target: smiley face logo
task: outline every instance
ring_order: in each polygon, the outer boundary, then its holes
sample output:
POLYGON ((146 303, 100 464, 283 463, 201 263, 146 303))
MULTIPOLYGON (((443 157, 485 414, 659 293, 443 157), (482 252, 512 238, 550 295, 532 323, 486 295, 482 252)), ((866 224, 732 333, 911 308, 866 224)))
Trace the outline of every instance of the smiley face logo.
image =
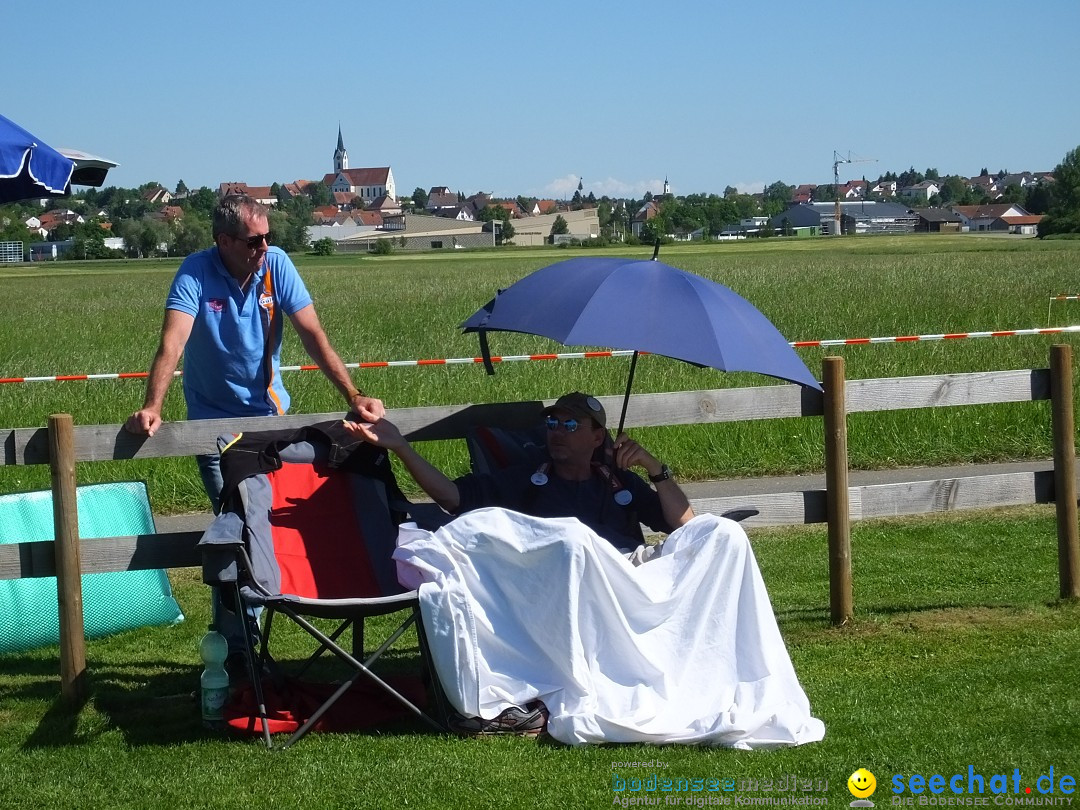
POLYGON ((850 775, 847 783, 850 793, 858 799, 864 799, 872 795, 876 789, 876 778, 867 768, 860 768, 850 775))

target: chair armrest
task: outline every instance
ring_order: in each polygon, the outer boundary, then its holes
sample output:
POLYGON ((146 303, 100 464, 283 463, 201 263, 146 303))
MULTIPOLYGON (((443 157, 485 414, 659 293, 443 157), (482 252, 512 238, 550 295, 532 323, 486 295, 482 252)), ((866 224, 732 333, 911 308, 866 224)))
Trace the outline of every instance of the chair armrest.
POLYGON ((740 522, 748 518, 759 514, 759 510, 752 508, 743 508, 739 509, 728 510, 720 515, 720 516, 736 522, 740 522))
POLYGON ((238 580, 241 557, 244 553, 243 530, 243 521, 237 513, 227 512, 217 516, 204 533, 198 544, 203 562, 203 580, 205 584, 212 585, 230 584, 238 580))

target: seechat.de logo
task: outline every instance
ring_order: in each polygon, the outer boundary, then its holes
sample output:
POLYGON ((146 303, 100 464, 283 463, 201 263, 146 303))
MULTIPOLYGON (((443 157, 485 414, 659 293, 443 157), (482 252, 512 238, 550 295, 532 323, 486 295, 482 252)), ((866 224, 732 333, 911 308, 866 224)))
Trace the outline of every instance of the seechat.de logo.
POLYGON ((876 791, 877 783, 874 774, 865 768, 860 768, 852 773, 848 779, 847 784, 849 791, 856 799, 850 803, 850 807, 874 807, 874 803, 868 799, 876 791))

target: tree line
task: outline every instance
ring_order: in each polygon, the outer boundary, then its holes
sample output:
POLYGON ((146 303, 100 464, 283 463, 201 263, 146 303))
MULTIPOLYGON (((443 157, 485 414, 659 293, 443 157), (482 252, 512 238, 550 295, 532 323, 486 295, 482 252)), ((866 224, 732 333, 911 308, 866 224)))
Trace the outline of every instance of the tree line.
MULTIPOLYGON (((212 213, 218 202, 217 193, 205 187, 190 191, 181 179, 170 204, 182 210, 182 215, 169 221, 160 217, 161 205, 145 201, 144 191, 162 186, 151 182, 137 188, 110 187, 84 190, 58 201, 56 206, 69 209, 82 216, 86 222, 57 225, 49 234, 54 241, 73 239, 71 258, 182 256, 212 245, 212 213), (106 211, 112 235, 125 239, 124 252, 109 250, 103 241, 111 233, 101 227, 100 211, 106 211)), ((728 185, 722 194, 700 193, 682 196, 646 194, 639 199, 597 197, 579 187, 568 208, 596 207, 600 226, 599 245, 613 240, 650 243, 669 234, 703 229, 711 237, 749 217, 778 215, 789 206, 795 188, 778 180, 753 196, 728 185), (656 215, 644 222, 639 237, 632 236, 632 218, 648 203, 655 203, 656 215)), ((992 199, 983 190, 969 188, 967 179, 953 175, 942 177, 932 168, 879 175, 878 182, 895 180, 900 188, 932 179, 941 190, 928 201, 931 206, 1017 203, 1033 214, 1046 214, 1039 227, 1039 235, 1080 233, 1080 147, 1069 152, 1053 170, 1054 182, 1006 187, 1000 197, 992 199)), ((328 188, 320 181, 302 195, 288 196, 276 182, 270 189, 279 199, 268 215, 274 244, 289 252, 308 250, 307 228, 312 224, 314 209, 333 200, 328 188)), ((35 203, 16 203, 0 206, 0 241, 28 241, 25 220, 41 211, 35 203)), ((498 242, 508 244, 515 234, 509 209, 493 202, 480 210, 478 219, 494 228, 498 242)), ((428 192, 417 186, 411 198, 405 198, 406 207, 421 211, 426 204, 428 192)), ((815 200, 830 201, 835 190, 829 184, 815 188, 815 200)), ((516 201, 523 210, 531 210, 538 199, 519 195, 516 201)), ((1008 174, 1001 169, 998 180, 1008 174)))

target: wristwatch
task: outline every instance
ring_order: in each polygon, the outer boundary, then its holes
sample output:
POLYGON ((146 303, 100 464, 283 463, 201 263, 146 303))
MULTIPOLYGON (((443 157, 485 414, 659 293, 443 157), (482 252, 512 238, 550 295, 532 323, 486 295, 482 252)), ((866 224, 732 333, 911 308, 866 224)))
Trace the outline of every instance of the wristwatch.
POLYGON ((649 480, 653 483, 657 483, 670 479, 672 475, 670 468, 666 464, 662 464, 660 472, 658 474, 649 476, 649 480))

